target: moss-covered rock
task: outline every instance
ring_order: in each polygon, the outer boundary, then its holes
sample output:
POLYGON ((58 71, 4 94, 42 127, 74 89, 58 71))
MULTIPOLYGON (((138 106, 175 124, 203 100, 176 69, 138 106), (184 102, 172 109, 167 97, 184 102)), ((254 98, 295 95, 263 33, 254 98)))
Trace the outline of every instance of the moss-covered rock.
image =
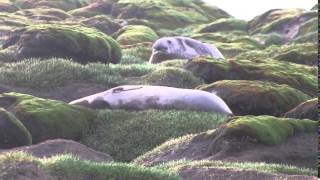
POLYGON ((181 88, 193 88, 201 84, 202 84, 202 80, 200 78, 196 77, 190 72, 181 68, 169 67, 158 68, 154 71, 149 74, 145 77, 146 84, 153 85, 165 86, 181 88))
POLYGON ((104 15, 111 14, 113 3, 114 0, 113 1, 107 0, 109 1, 98 1, 91 3, 88 5, 81 8, 74 9, 68 12, 72 15, 75 16, 88 17, 92 17, 98 15, 104 15))
POLYGON ((0 102, 6 103, 5 107, 8 109, 12 109, 12 111, 15 115, 29 131, 32 137, 33 143, 37 143, 48 139, 61 138, 79 140, 79 139, 89 127, 92 121, 95 116, 94 112, 88 109, 81 107, 69 105, 65 103, 60 101, 38 98, 30 95, 15 93, 4 93, 0 95, 0 102))
POLYGON ((3 3, 1 0, 0 5, 0 12, 5 12, 12 13, 18 10, 18 6, 17 8, 13 3, 4 1, 3 3))
POLYGON ((106 63, 110 62, 113 63, 118 63, 121 58, 121 50, 117 42, 110 37, 95 29, 78 26, 72 26, 52 24, 42 24, 38 25, 31 25, 19 30, 15 31, 11 37, 6 42, 3 47, 7 48, 11 46, 16 46, 16 59, 21 59, 33 57, 57 57, 70 58, 81 63, 96 62, 96 61, 106 63))
POLYGON ((114 21, 109 17, 105 15, 98 15, 82 20, 81 19, 81 24, 82 23, 89 27, 94 27, 99 30, 105 33, 106 34, 110 35, 112 34, 121 28, 121 26, 118 22, 114 21))
POLYGON ((299 44, 291 44, 278 46, 274 45, 267 48, 263 50, 256 50, 244 52, 236 56, 235 59, 240 59, 255 60, 271 58, 281 61, 285 61, 300 64, 310 65, 312 66, 316 65, 317 61, 317 54, 318 48, 316 44, 312 43, 303 43, 299 44))
POLYGON ((88 4, 87 0, 40 0, 42 1, 34 0, 14 0, 14 5, 15 5, 23 9, 40 8, 54 8, 61 9, 65 11, 67 11, 78 8, 82 7, 88 4))
POLYGON ((127 180, 127 179, 134 180, 180 180, 178 174, 159 168, 147 168, 139 165, 119 163, 98 163, 90 161, 85 161, 71 155, 61 155, 43 159, 37 158, 26 153, 22 152, 11 152, 7 153, 0 154, 0 171, 1 169, 0 179, 5 179, 9 180, 14 179, 35 180, 56 179, 62 180, 79 179, 85 179, 104 180, 108 179, 127 180))
POLYGON ((68 14, 64 11, 60 9, 52 8, 34 8, 32 9, 23 9, 16 12, 14 13, 17 15, 18 15, 30 18, 30 19, 41 20, 53 20, 58 21, 63 20, 69 18, 71 18, 71 15, 68 14))
POLYGON ((318 17, 314 17, 303 23, 301 25, 298 33, 293 41, 293 43, 301 43, 310 42, 316 44, 317 44, 318 40, 318 17))
POLYGON ((222 137, 227 138, 232 137, 239 138, 243 137, 248 136, 255 139, 259 142, 268 145, 275 145, 283 142, 289 137, 295 134, 303 132, 315 132, 317 128, 317 123, 311 120, 305 119, 302 120, 286 118, 278 118, 271 116, 242 116, 244 117, 239 117, 226 124, 223 128, 222 134, 219 135, 220 140, 222 137))
POLYGON ((219 19, 211 23, 206 25, 198 30, 198 33, 206 33, 213 32, 230 31, 246 31, 247 29, 247 22, 243 20, 240 20, 232 18, 227 18, 225 19, 219 19))
POLYGON ((162 28, 171 29, 182 27, 195 23, 195 24, 206 23, 215 19, 230 17, 227 13, 216 7, 209 6, 201 1, 190 0, 186 1, 161 0, 119 0, 115 5, 112 13, 115 17, 125 19, 132 18, 143 19, 148 20, 158 25, 162 28))
POLYGON ((288 41, 294 39, 297 35, 299 32, 300 27, 302 24, 310 19, 318 17, 317 16, 317 12, 311 11, 305 11, 301 9, 272 9, 274 10, 270 10, 263 14, 254 18, 254 19, 249 22, 249 28, 250 32, 254 34, 257 33, 270 33, 275 32, 281 34, 286 37, 288 41))
POLYGON ((122 45, 130 45, 138 43, 147 42, 153 42, 157 40, 159 38, 157 34, 150 28, 146 26, 138 25, 128 25, 130 26, 125 26, 118 31, 112 36, 115 37, 116 37, 117 42, 122 45))
POLYGON ((184 68, 193 72, 197 76, 201 77, 206 83, 211 83, 220 80, 258 80, 274 82, 278 84, 286 84, 303 92, 311 96, 315 96, 317 91, 317 68, 304 65, 299 65, 294 63, 282 62, 270 59, 260 60, 240 60, 218 61, 208 58, 203 57, 199 57, 194 59, 185 65, 184 64, 184 68))
POLYGON ((258 81, 236 80, 223 80, 207 85, 203 85, 198 87, 199 89, 207 91, 214 92, 225 101, 232 110, 236 115, 270 115, 277 116, 282 115, 286 112, 302 102, 303 102, 311 98, 310 97, 298 90, 292 88, 287 85, 279 85, 274 83, 258 81))
POLYGON ((0 125, 1 123, 0 130, 0 148, 3 149, 16 147, 20 146, 29 145, 32 143, 32 139, 30 134, 29 132, 23 124, 12 114, 4 109, 0 107, 0 125))
POLYGON ((297 106, 286 113, 285 113, 284 117, 290 118, 303 119, 311 119, 317 121, 318 121, 319 117, 318 116, 318 98, 314 98, 314 99, 309 100, 302 103, 297 106))
POLYGON ((186 111, 162 111, 158 110, 138 111, 110 110, 99 111, 98 117, 90 133, 88 133, 86 137, 82 139, 83 143, 92 148, 109 154, 116 160, 125 161, 129 161, 140 155, 141 155, 150 150, 159 144, 162 143, 170 138, 177 137, 187 134, 200 132, 214 128, 220 123, 226 120, 226 117, 221 115, 206 112, 186 111))

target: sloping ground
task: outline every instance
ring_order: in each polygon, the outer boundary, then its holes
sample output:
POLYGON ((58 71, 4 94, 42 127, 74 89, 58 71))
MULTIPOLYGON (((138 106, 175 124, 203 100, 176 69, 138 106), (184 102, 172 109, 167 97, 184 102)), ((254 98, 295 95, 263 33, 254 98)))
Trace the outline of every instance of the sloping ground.
POLYGON ((48 140, 38 144, 28 146, 24 146, 7 150, 0 150, 1 154, 5 153, 10 152, 20 151, 28 153, 34 156, 34 157, 43 158, 49 158, 53 156, 66 154, 70 154, 79 158, 80 159, 84 160, 88 160, 98 162, 108 162, 113 161, 112 157, 110 155, 96 151, 85 146, 77 142, 70 140, 59 139, 55 139, 53 140, 48 140))
POLYGON ((179 138, 170 140, 151 151, 135 159, 135 163, 151 166, 157 165, 161 163, 166 162, 185 159, 190 160, 220 160, 232 162, 236 161, 243 162, 249 161, 252 162, 260 162, 286 164, 301 167, 316 168, 317 145, 316 122, 309 120, 285 119, 277 118, 270 116, 244 116, 238 117, 234 120, 226 124, 221 126, 216 130, 206 132, 198 134, 184 136, 179 138))
POLYGON ((308 118, 306 119, 311 119, 316 121, 319 119, 318 112, 318 98, 315 98, 302 103, 297 106, 286 113, 285 113, 284 117, 290 118, 303 119, 308 118))
POLYGON ((20 152, 10 152, 8 153, 0 154, 0 173, 0 179, 37 180, 58 179, 62 180, 79 179, 93 179, 97 180, 112 179, 118 179, 147 180, 151 179, 158 180, 176 180, 180 179, 176 174, 161 169, 151 168, 146 168, 141 166, 119 163, 99 163, 81 160, 73 156, 68 155, 56 156, 45 159, 36 158, 28 154, 20 152))

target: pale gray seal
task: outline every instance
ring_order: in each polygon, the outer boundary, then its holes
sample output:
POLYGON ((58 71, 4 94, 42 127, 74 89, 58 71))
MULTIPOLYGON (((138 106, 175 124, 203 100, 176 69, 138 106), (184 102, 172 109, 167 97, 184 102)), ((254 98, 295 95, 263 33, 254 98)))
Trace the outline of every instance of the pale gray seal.
POLYGON ((152 109, 169 109, 186 110, 201 111, 214 112, 228 115, 232 115, 232 112, 225 102, 215 94, 200 90, 186 89, 177 88, 162 86, 129 85, 126 85, 113 88, 103 92, 89 96, 71 102, 68 104, 81 105, 86 106, 92 108, 100 108, 123 109, 139 110, 152 109))
POLYGON ((197 40, 191 38, 185 37, 166 37, 158 39, 152 46, 153 49, 152 54, 149 60, 149 63, 158 63, 165 60, 176 59, 188 59, 188 60, 198 56, 210 56, 216 59, 224 59, 224 57, 218 49, 213 45, 205 43, 203 43, 197 40))

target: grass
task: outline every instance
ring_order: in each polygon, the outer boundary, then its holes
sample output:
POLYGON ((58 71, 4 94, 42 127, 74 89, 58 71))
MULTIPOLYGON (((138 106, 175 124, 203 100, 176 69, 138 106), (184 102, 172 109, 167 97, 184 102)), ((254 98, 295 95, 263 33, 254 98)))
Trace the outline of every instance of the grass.
POLYGON ((180 161, 175 161, 156 166, 157 167, 173 171, 173 172, 177 172, 182 169, 189 168, 219 168, 226 169, 247 170, 256 171, 262 173, 282 174, 295 175, 300 175, 317 176, 317 171, 306 168, 300 168, 298 167, 279 164, 264 163, 246 162, 234 162, 218 161, 206 160, 194 161, 182 160, 180 161))
POLYGON ((36 178, 39 174, 43 174, 53 179, 59 179, 63 180, 74 179, 88 179, 103 180, 107 179, 128 180, 126 179, 135 180, 180 180, 179 176, 173 172, 158 168, 148 168, 141 166, 131 164, 117 163, 99 163, 81 160, 71 155, 60 155, 45 159, 40 159, 23 152, 8 152, 0 155, 0 179, 15 179, 19 175, 23 177, 24 172, 26 175, 28 171, 32 171, 32 176, 36 178), (38 170, 32 169, 32 165, 38 168, 38 170), (24 164, 30 164, 24 168, 24 164))
POLYGON ((178 111, 172 110, 168 111, 160 110, 135 111, 115 110, 103 110, 98 112, 98 116, 92 128, 92 131, 87 134, 82 140, 83 143, 93 148, 109 154, 116 160, 121 161, 130 161, 171 138, 175 138, 186 134, 197 133, 211 129, 216 128, 220 123, 225 121, 227 117, 208 112, 182 111, 178 111))

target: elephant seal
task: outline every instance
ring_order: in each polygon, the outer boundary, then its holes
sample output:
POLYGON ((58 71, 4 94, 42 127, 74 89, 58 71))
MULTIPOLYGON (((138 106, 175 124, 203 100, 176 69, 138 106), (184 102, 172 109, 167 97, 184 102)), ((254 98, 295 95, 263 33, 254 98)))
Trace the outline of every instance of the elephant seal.
POLYGON ((223 100, 216 95, 215 94, 200 90, 186 89, 177 88, 162 86, 126 85, 113 88, 103 92, 92 95, 70 102, 69 104, 86 106, 92 108, 100 108, 123 109, 135 110, 156 109, 167 109, 186 110, 201 111, 214 112, 229 115, 234 115, 230 109, 223 100))
POLYGON ((176 59, 187 59, 189 60, 195 57, 200 56, 210 56, 216 59, 224 59, 224 57, 218 49, 213 45, 205 43, 203 43, 197 40, 191 38, 185 37, 166 37, 158 39, 153 45, 152 48, 153 48, 151 58, 150 56, 149 63, 153 64, 161 62, 165 60, 176 59))

